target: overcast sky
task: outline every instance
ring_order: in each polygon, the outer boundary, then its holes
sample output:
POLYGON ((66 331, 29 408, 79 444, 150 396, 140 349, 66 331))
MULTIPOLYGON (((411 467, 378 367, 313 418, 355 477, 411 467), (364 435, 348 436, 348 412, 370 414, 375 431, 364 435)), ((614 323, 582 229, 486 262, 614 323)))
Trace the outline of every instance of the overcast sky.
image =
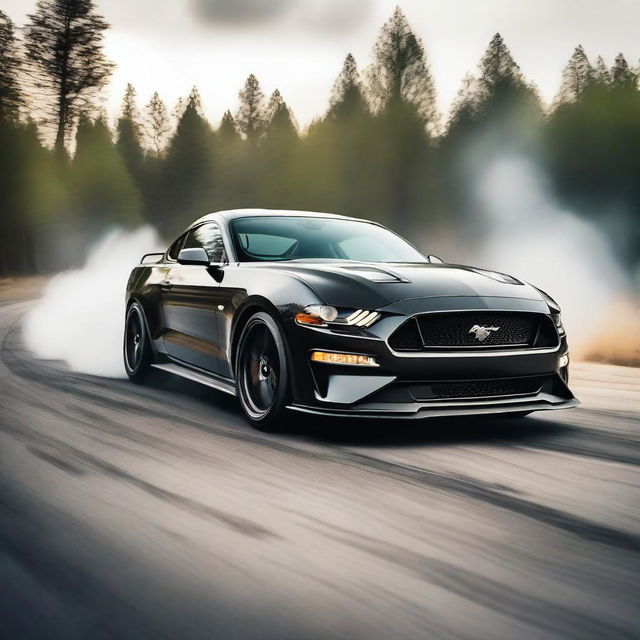
MULTIPOLYGON (((106 38, 106 53, 118 66, 105 94, 110 115, 117 111, 126 82, 133 83, 143 104, 156 89, 170 107, 196 83, 200 90, 207 115, 216 124, 226 108, 236 111, 238 90, 249 73, 255 73, 267 94, 278 87, 302 125, 325 110, 330 89, 346 54, 352 51, 362 69, 368 64, 370 52, 380 26, 389 16, 398 0, 97 0, 96 5, 112 26, 106 38)), ((558 88, 560 72, 576 45, 582 44, 592 59, 601 54, 610 65, 618 52, 623 52, 629 62, 637 65, 640 54, 640 0, 403 0, 400 4, 417 33, 423 40, 436 84, 441 110, 446 111, 466 71, 474 71, 481 55, 493 33, 501 32, 526 77, 536 83, 544 99, 550 101, 558 88)), ((0 7, 21 27, 36 0, 0 0, 0 7)))

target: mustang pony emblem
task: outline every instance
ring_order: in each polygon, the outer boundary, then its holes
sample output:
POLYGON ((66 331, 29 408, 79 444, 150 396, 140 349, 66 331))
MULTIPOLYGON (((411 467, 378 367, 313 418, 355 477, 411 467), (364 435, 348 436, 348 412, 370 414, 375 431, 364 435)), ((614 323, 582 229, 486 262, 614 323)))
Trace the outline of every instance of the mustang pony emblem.
POLYGON ((492 332, 497 332, 500 327, 491 326, 487 327, 481 326, 476 324, 470 329, 468 333, 473 334, 478 341, 482 342, 488 338, 492 332))

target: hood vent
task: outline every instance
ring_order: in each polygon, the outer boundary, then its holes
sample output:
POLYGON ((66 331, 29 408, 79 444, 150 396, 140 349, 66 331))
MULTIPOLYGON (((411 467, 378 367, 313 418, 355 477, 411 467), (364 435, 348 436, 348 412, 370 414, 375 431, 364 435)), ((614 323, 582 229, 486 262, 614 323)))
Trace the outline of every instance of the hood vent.
POLYGON ((392 282, 410 282, 409 280, 390 270, 384 269, 378 267, 360 266, 340 266, 338 270, 345 271, 351 274, 365 278, 373 282, 387 283, 392 282))

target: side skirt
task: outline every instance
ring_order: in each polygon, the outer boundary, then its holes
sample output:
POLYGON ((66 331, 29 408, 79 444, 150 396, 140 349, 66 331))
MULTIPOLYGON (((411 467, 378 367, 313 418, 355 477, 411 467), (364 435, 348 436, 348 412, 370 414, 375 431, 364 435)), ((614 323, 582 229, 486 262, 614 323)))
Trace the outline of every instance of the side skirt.
POLYGON ((181 365, 174 363, 168 363, 164 364, 152 364, 151 366, 155 368, 190 380, 211 387, 215 389, 229 394, 235 397, 236 393, 235 386, 231 383, 204 373, 199 372, 181 365))

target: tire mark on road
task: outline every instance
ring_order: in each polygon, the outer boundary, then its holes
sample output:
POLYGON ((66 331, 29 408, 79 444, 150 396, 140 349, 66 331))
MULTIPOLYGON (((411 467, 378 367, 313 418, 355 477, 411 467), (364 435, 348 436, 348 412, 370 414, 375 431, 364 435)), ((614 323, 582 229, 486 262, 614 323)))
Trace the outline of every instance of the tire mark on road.
POLYGON ((489 484, 479 482, 475 479, 453 474, 446 474, 386 461, 359 453, 347 451, 346 456, 355 462, 375 470, 465 497, 474 499, 521 515, 542 523, 565 531, 583 539, 640 554, 640 536, 625 532, 572 515, 566 512, 507 493, 493 489, 489 484))
POLYGON ((602 621, 589 615, 522 592, 485 576, 441 560, 377 539, 332 525, 330 531, 314 528, 317 533, 388 562, 393 563, 416 575, 421 579, 454 593, 468 600, 540 629, 544 629, 567 639, 582 640, 586 637, 602 638, 631 639, 636 637, 632 631, 602 621))
MULTIPOLYGON (((279 451, 338 463, 355 465, 371 473, 383 473, 389 477, 486 503, 564 531, 582 539, 635 553, 640 552, 640 536, 615 529, 506 492, 472 478, 454 474, 446 474, 384 460, 342 447, 321 445, 311 449, 256 433, 243 430, 220 427, 212 422, 203 422, 186 417, 178 412, 172 417, 173 422, 193 427, 226 438, 259 444, 279 451)), ((2 343, 2 359, 10 369, 18 358, 22 369, 28 376, 77 395, 83 391, 74 386, 64 383, 65 372, 50 373, 42 378, 38 374, 38 368, 22 352, 16 359, 16 351, 20 351, 18 326, 16 322, 2 343)), ((181 497, 163 490, 91 456, 93 465, 103 471, 113 470, 113 475, 132 484, 139 483, 138 487, 150 494, 156 492, 166 500, 180 502, 181 497)), ((169 417, 166 401, 151 391, 139 398, 158 405, 157 409, 146 407, 146 412, 165 418, 169 417)), ((253 535, 276 535, 258 527, 253 535)), ((86 382, 87 378, 96 384, 90 377, 73 374, 74 378, 86 382)), ((141 410, 139 405, 128 399, 123 404, 134 404, 136 411, 141 410)), ((113 382, 110 389, 121 394, 126 390, 118 389, 113 382)), ((96 399, 98 394, 84 392, 88 399, 96 399)), ((104 395, 99 398, 104 404, 104 395)))
POLYGON ((33 455, 71 475, 80 476, 84 475, 87 473, 82 469, 61 458, 41 450, 33 446, 27 446, 27 448, 33 455))
POLYGON ((110 476, 124 483, 139 489, 150 495, 176 507, 200 517, 204 517, 221 522, 239 533, 254 538, 281 538, 278 534, 246 518, 229 513, 159 487, 120 468, 52 437, 26 427, 20 429, 0 423, 0 430, 22 441, 28 440, 30 452, 67 472, 72 468, 79 471, 74 463, 80 462, 90 468, 110 476), (43 453, 41 448, 33 448, 33 443, 56 451, 58 455, 43 453), (59 454, 67 454, 63 461, 59 454))

